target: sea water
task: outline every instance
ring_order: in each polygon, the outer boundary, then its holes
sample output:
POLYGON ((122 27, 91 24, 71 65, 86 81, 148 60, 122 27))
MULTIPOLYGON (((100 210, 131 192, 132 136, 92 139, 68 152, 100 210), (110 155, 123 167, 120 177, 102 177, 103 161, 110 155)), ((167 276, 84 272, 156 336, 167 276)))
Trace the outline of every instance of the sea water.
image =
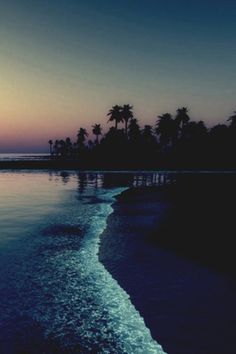
POLYGON ((17 161, 42 160, 48 159, 50 158, 50 154, 48 153, 0 153, 0 162, 3 161, 17 161))
POLYGON ((60 172, 17 172, 1 171, 0 176, 0 349, 0 354, 67 353, 144 353, 164 353, 161 347, 152 337, 143 319, 132 303, 129 296, 99 261, 98 257, 100 237, 106 227, 107 217, 113 211, 112 204, 116 195, 123 191, 125 187, 111 187, 112 183, 105 183, 104 175, 60 172))

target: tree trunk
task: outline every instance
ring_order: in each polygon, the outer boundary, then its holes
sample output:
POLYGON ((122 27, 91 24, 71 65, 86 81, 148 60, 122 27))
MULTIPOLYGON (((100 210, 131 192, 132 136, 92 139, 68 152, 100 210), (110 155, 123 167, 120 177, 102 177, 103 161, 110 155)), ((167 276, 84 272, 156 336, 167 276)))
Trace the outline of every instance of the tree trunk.
POLYGON ((125 121, 125 132, 127 138, 128 136, 128 121, 125 121))

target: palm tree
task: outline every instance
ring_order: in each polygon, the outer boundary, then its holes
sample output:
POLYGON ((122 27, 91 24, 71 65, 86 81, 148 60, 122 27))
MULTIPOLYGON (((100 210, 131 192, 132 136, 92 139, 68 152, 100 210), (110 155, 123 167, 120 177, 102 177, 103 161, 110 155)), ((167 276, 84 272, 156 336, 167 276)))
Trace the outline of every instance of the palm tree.
POLYGON ((145 146, 150 146, 155 144, 156 143, 156 139, 153 134, 153 129, 151 125, 145 125, 143 129, 142 130, 142 136, 143 142, 145 146))
POLYGON ((55 154, 56 154, 57 157, 59 154, 60 147, 60 143, 59 140, 56 140, 54 143, 53 149, 55 154))
POLYGON ((88 140, 88 146, 89 150, 92 150, 93 149, 95 144, 94 143, 92 140, 88 140))
POLYGON ((59 142, 59 149, 60 155, 64 157, 66 154, 66 144, 64 140, 62 138, 59 142))
POLYGON ((93 128, 92 132, 96 137, 96 144, 99 144, 99 135, 103 134, 102 133, 101 131, 102 131, 101 125, 100 124, 96 124, 91 127, 93 128))
POLYGON ((88 134, 86 130, 87 129, 81 128, 80 128, 77 135, 77 143, 79 148, 83 148, 84 147, 84 143, 88 134))
POLYGON ((50 155, 52 155, 52 149, 53 141, 50 139, 48 142, 48 143, 50 147, 50 155))
POLYGON ((66 154, 69 154, 69 156, 72 152, 72 143, 70 138, 68 136, 65 141, 65 144, 66 154))
POLYGON ((123 122, 123 118, 121 113, 122 107, 118 105, 116 105, 111 108, 113 109, 110 109, 107 115, 107 116, 111 116, 110 117, 108 121, 108 122, 113 121, 115 121, 115 127, 117 130, 118 124, 118 123, 123 122))
POLYGON ((172 117, 170 113, 166 113, 159 116, 157 121, 156 126, 155 132, 159 138, 162 147, 166 147, 168 144, 172 143, 177 139, 178 131, 178 126, 176 122, 172 117))
POLYGON ((136 118, 132 118, 129 123, 128 130, 128 134, 130 142, 131 141, 135 141, 139 139, 141 134, 140 129, 140 127, 136 118))
POLYGON ((128 121, 133 118, 133 111, 132 113, 133 106, 128 105, 130 104, 126 104, 124 105, 123 105, 121 113, 122 116, 124 121, 125 121, 125 133, 127 137, 128 131, 128 121))
POLYGON ((232 112, 235 113, 233 115, 229 117, 227 121, 231 121, 230 125, 230 129, 231 128, 235 129, 236 127, 236 111, 232 112))
POLYGON ((142 135, 145 136, 150 137, 148 136, 152 136, 152 126, 150 125, 145 125, 142 131, 142 135))
POLYGON ((207 135, 207 129, 203 121, 199 121, 197 122, 191 121, 193 122, 190 122, 185 126, 183 131, 185 139, 193 141, 201 141, 201 139, 204 139, 207 135))
POLYGON ((232 159, 232 160, 234 159, 235 161, 235 156, 234 156, 236 149, 236 111, 234 111, 234 114, 230 117, 229 117, 228 121, 230 121, 229 130, 229 138, 230 146, 229 148, 230 152, 229 152, 232 159))
POLYGON ((177 114, 175 119, 178 125, 181 129, 182 130, 185 125, 189 122, 190 118, 188 115, 188 111, 187 107, 181 107, 183 108, 178 108, 177 110, 177 114))

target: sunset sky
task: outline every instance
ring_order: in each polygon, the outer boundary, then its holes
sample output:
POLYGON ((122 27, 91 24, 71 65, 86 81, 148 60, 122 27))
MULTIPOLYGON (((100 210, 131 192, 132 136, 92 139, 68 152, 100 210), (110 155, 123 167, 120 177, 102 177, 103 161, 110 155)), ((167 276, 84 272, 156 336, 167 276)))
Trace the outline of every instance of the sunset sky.
POLYGON ((203 120, 210 126, 219 122, 225 122, 236 108, 236 0, 164 0, 32 0, 0 0, 0 152, 20 151, 29 152, 46 151, 49 139, 70 137, 74 139, 80 126, 90 130, 93 123, 101 123, 105 131, 108 127, 106 113, 114 104, 133 104, 135 115, 142 125, 155 123, 157 115, 167 112, 173 113, 179 107, 188 105, 192 119, 203 120))

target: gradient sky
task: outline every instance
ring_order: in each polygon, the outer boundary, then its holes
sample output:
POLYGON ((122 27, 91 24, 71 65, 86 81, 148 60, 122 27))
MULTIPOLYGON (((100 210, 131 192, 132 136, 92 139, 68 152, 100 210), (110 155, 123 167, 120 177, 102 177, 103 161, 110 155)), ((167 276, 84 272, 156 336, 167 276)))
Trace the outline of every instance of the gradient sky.
POLYGON ((209 126, 226 120, 236 108, 236 0, 212 0, 118 0, 0 0, 0 152, 9 151, 43 151, 48 149, 47 140, 69 136, 74 139, 80 126, 91 130, 92 123, 102 123, 104 130, 108 129, 106 113, 115 104, 133 104, 136 116, 142 124, 155 124, 157 115, 167 112, 174 113, 179 106, 188 106, 192 119, 203 119, 209 126))

